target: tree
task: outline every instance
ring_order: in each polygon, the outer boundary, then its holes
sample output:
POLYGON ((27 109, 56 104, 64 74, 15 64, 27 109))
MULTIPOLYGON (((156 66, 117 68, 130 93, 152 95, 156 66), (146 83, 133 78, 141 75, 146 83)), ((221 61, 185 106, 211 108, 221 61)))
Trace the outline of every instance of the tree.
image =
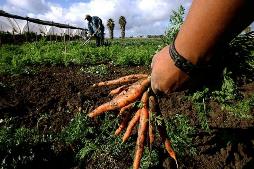
POLYGON ((115 24, 114 23, 113 19, 109 18, 111 19, 108 19, 107 24, 107 26, 109 30, 109 34, 111 39, 113 39, 113 33, 115 24))
POLYGON ((125 38, 125 27, 127 22, 126 21, 125 17, 124 16, 120 16, 119 21, 121 32, 121 38, 125 38))

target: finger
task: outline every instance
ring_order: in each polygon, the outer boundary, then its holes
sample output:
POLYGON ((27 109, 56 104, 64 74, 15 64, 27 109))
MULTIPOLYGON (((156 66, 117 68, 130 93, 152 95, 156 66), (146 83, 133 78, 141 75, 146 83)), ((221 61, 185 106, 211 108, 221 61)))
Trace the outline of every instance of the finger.
POLYGON ((153 67, 156 61, 156 59, 158 55, 159 54, 155 54, 153 58, 152 57, 151 67, 153 70, 153 67))
POLYGON ((159 93, 158 85, 154 79, 155 78, 151 78, 151 88, 154 93, 155 94, 159 93))

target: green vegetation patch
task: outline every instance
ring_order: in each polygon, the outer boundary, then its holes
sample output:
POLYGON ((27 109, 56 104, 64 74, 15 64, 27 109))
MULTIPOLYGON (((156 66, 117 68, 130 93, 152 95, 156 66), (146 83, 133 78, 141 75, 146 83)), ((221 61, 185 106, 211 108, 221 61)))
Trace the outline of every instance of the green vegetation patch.
POLYGON ((20 45, 3 45, 0 49, 0 73, 18 74, 23 73, 29 74, 32 70, 31 66, 42 65, 63 65, 68 66, 69 64, 82 65, 95 65, 102 62, 106 63, 111 62, 116 65, 150 65, 152 57, 157 49, 163 42, 159 39, 123 39, 121 40, 112 40, 110 46, 95 47, 93 44, 84 45, 82 41, 71 41, 66 43, 62 42, 48 42, 44 40, 38 41, 40 42, 27 43, 20 45))

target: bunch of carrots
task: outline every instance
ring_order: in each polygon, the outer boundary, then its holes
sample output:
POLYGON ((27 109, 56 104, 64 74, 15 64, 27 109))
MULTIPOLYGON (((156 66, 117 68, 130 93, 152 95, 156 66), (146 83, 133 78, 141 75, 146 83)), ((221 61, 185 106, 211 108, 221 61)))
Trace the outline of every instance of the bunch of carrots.
MULTIPOLYGON (((133 84, 129 85, 124 85, 117 88, 113 90, 109 93, 114 98, 112 100, 101 105, 88 114, 89 117, 94 118, 106 112, 118 109, 119 111, 119 115, 122 115, 133 108, 136 101, 140 99, 141 105, 134 115, 128 114, 125 115, 120 124, 118 129, 115 131, 115 135, 118 135, 126 128, 125 132, 122 139, 125 143, 131 135, 134 128, 139 123, 138 135, 136 145, 135 155, 133 164, 133 168, 136 169, 140 168, 140 163, 144 149, 146 137, 148 135, 150 147, 152 145, 155 139, 155 127, 149 122, 149 118, 156 114, 157 108, 156 109, 157 104, 156 97, 151 94, 150 85, 150 77, 145 74, 134 74, 126 76, 113 80, 98 83, 93 85, 93 87, 106 86, 117 85, 134 82, 133 84)), ((167 138, 166 134, 165 125, 163 124, 157 126, 158 131, 161 138, 170 157, 174 159, 177 167, 178 166, 175 152, 174 151, 171 146, 170 140, 167 138)))

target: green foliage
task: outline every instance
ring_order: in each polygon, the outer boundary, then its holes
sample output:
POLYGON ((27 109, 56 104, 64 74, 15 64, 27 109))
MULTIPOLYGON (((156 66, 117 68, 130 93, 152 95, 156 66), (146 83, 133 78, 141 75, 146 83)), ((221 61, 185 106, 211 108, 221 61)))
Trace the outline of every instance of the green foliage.
POLYGON ((98 126, 91 137, 86 137, 82 142, 82 147, 77 154, 77 159, 81 160, 85 159, 89 156, 91 160, 92 158, 95 163, 92 165, 97 168, 113 168, 117 166, 118 161, 121 161, 122 159, 131 158, 130 154, 128 150, 134 149, 135 146, 133 141, 122 144, 122 141, 120 136, 116 137, 114 136, 114 132, 118 127, 117 123, 118 124, 117 120, 115 120, 115 116, 108 114, 103 119, 103 123, 98 126))
POLYGON ((224 73, 223 83, 220 90, 213 91, 212 93, 212 97, 217 101, 220 103, 225 103, 231 100, 237 99, 236 98, 237 94, 235 82, 234 81, 230 76, 232 73, 227 71, 225 68, 224 73))
POLYGON ((98 144, 97 146, 94 142, 90 141, 86 141, 83 148, 81 148, 81 151, 80 149, 76 156, 77 159, 81 160, 87 157, 91 154, 98 149, 98 144))
POLYGON ((148 149, 150 148, 146 147, 145 146, 142 158, 140 164, 141 162, 141 164, 140 168, 144 169, 153 168, 158 168, 159 162, 160 161, 159 156, 159 152, 155 149, 150 150, 148 149))
POLYGON ((122 143, 121 137, 115 137, 114 132, 118 126, 117 120, 114 115, 108 114, 104 117, 100 117, 102 121, 96 128, 94 123, 84 114, 78 113, 66 128, 61 132, 60 137, 65 143, 70 144, 76 148, 76 160, 80 161, 81 163, 85 163, 87 159, 92 159, 96 163, 92 165, 99 168, 105 168, 108 166, 115 167, 119 159, 124 159, 128 155, 130 159, 131 157, 129 153, 127 154, 126 150, 135 148, 133 142, 129 143, 128 142, 123 144, 122 143), (115 163, 109 163, 110 161, 115 163))
POLYGON ((60 135, 61 138, 67 143, 71 144, 77 142, 81 142, 81 143, 86 141, 87 137, 94 134, 95 132, 94 126, 93 128, 90 120, 86 115, 79 113, 77 113, 73 120, 72 120, 68 126, 64 128, 60 135))
POLYGON ((5 148, 10 148, 13 146, 17 146, 27 144, 34 144, 38 142, 39 140, 38 133, 34 130, 29 129, 21 127, 21 128, 14 129, 11 127, 2 127, 0 130, 0 148, 2 151, 7 149, 5 148))
POLYGON ((254 45, 253 41, 254 37, 254 33, 253 31, 245 34, 241 34, 235 38, 234 39, 230 44, 230 55, 227 59, 228 64, 227 65, 228 70, 233 73, 232 77, 238 85, 241 85, 247 83, 253 82, 254 80, 253 71, 254 73, 254 45))
POLYGON ((66 43, 62 42, 47 42, 43 40, 39 41, 40 42, 27 43, 20 45, 3 45, 0 49, 0 73, 17 74, 24 73, 28 74, 33 73, 34 65, 43 65, 48 64, 53 65, 57 65, 61 64, 67 66, 70 64, 81 65, 94 65, 99 62, 103 62, 107 63, 111 61, 113 63, 119 65, 150 65, 151 60, 154 53, 157 49, 158 45, 162 44, 161 40, 155 39, 119 39, 117 40, 113 40, 111 46, 94 47, 94 44, 87 45, 83 45, 83 42, 79 41, 70 42, 66 43))
POLYGON ((182 5, 176 10, 178 11, 173 10, 171 16, 170 14, 169 26, 166 31, 164 37, 162 38, 165 44, 171 44, 173 41, 179 30, 181 25, 182 25, 183 21, 184 14, 184 10, 185 10, 183 6, 182 5))
POLYGON ((29 128, 25 128, 21 127, 23 128, 18 128, 15 133, 14 136, 14 144, 17 146, 25 143, 29 143, 30 142, 34 144, 38 142, 39 141, 39 137, 35 130, 27 129, 29 128))
POLYGON ((198 118, 199 121, 201 125, 201 128, 205 130, 206 131, 210 131, 210 130, 207 117, 208 112, 207 112, 206 108, 206 104, 203 99, 203 103, 194 103, 194 107, 196 111, 198 118))
POLYGON ((211 130, 209 128, 207 117, 208 111, 206 107, 206 102, 205 102, 208 98, 210 94, 209 88, 204 88, 204 89, 197 91, 190 96, 190 100, 192 101, 197 114, 198 119, 201 125, 201 128, 207 131, 211 130))
POLYGON ((121 54, 120 52, 115 60, 114 60, 117 65, 150 65, 152 58, 153 55, 157 48, 157 46, 145 45, 139 45, 138 47, 136 46, 127 46, 122 49, 121 54))
POLYGON ((192 136, 195 132, 195 128, 194 127, 190 125, 190 120, 189 122, 188 117, 182 114, 180 115, 176 114, 176 115, 166 120, 166 124, 167 134, 172 142, 172 146, 179 156, 183 156, 187 154, 194 155, 195 153, 195 149, 192 144, 192 136))
POLYGON ((235 116, 242 119, 249 119, 254 117, 250 114, 251 110, 254 106, 254 96, 253 94, 251 98, 250 96, 250 98, 239 101, 235 104, 225 104, 224 107, 225 110, 231 113, 235 116))
POLYGON ((2 168, 18 168, 26 165, 33 160, 35 156, 34 152, 32 148, 40 142, 40 138, 38 132, 32 129, 25 128, 21 127, 21 128, 14 129, 12 125, 7 127, 1 127, 0 132, 0 160, 2 168))
POLYGON ((94 74, 96 74, 100 76, 102 76, 108 74, 108 67, 106 65, 102 64, 100 65, 92 66, 85 68, 84 67, 80 68, 80 71, 83 72, 94 74))

